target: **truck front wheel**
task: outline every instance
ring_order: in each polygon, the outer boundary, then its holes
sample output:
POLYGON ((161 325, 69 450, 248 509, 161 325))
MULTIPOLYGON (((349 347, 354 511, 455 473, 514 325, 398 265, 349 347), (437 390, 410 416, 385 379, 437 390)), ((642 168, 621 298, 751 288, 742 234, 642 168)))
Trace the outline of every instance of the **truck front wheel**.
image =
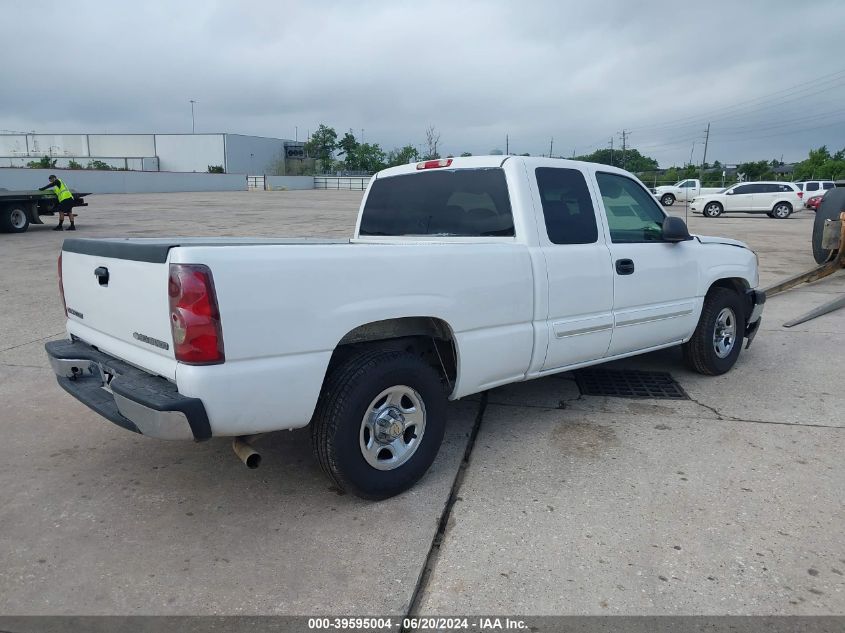
POLYGON ((0 209, 0 232, 15 233, 20 233, 25 232, 28 228, 30 223, 26 208, 15 206, 5 208, 0 209))
POLYGON ((688 366, 699 373, 707 375, 718 375, 729 371, 736 362, 741 350, 745 332, 745 318, 742 298, 734 291, 720 287, 714 287, 707 293, 699 321, 692 338, 683 345, 683 355, 688 366))
POLYGON ((667 193, 661 197, 660 201, 663 206, 672 206, 675 201, 675 196, 671 194, 667 193))
POLYGON ((376 350, 361 353, 347 359, 331 371, 324 385, 311 426, 312 448, 321 467, 339 488, 366 499, 380 500, 396 495, 410 488, 424 475, 435 459, 445 432, 447 398, 439 374, 419 357, 409 353, 397 351, 376 350))

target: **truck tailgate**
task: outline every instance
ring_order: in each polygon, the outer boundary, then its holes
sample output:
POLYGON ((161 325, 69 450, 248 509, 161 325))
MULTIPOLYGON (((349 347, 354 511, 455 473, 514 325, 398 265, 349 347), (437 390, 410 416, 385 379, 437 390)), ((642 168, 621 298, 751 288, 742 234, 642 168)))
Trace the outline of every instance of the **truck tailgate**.
POLYGON ((176 367, 169 316, 168 280, 169 274, 166 249, 153 258, 138 249, 125 248, 126 242, 101 240, 66 240, 62 255, 62 278, 68 317, 68 332, 104 351, 152 373, 174 380, 176 367))

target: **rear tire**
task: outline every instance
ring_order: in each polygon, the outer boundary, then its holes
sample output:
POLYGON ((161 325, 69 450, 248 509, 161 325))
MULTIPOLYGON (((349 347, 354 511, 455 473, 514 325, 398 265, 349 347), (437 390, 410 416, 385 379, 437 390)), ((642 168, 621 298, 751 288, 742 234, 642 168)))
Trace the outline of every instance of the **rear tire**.
POLYGON ((672 206, 675 201, 675 196, 671 194, 667 193, 661 197, 660 201, 663 206, 672 206))
POLYGON ((0 232, 13 233, 21 233, 26 231, 30 225, 29 217, 25 208, 16 206, 12 206, 0 210, 0 232))
POLYGON ((730 370, 734 365, 740 353, 745 333, 745 317, 742 297, 734 291, 720 287, 713 287, 707 294, 699 321, 692 338, 682 346, 684 359, 689 367, 699 373, 706 375, 720 375, 730 370))
POLYGON ((793 208, 791 204, 787 202, 779 202, 771 209, 771 217, 778 219, 785 219, 789 218, 793 211, 793 208))
POLYGON ((415 354, 397 351, 375 350, 355 354, 337 365, 327 377, 311 425, 312 448, 321 467, 339 488, 366 499, 381 500, 398 494, 410 488, 424 475, 435 459, 445 432, 447 397, 439 373, 415 354))
POLYGON ((715 218, 720 216, 723 212, 723 207, 720 203, 716 202, 709 202, 704 208, 702 212, 704 216, 711 218, 715 218))

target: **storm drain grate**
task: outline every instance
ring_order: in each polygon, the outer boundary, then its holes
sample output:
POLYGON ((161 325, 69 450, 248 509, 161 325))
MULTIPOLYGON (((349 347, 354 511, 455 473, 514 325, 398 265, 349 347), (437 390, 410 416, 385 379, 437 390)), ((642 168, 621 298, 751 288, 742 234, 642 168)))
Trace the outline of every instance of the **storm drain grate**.
POLYGON ((580 392, 584 395, 635 398, 674 399, 690 399, 687 394, 668 372, 645 371, 635 370, 612 370, 597 368, 589 368, 576 371, 575 376, 580 392))

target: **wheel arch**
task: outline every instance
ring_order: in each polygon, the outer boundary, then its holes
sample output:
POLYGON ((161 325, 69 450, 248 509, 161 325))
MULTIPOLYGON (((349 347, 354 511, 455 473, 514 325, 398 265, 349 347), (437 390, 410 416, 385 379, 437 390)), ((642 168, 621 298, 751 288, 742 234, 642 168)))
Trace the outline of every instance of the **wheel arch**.
POLYGON ((356 352, 379 348, 407 351, 423 358, 426 362, 434 367, 453 391, 459 373, 460 359, 457 339, 453 329, 447 321, 441 318, 432 316, 410 316, 393 318, 369 322, 357 326, 345 334, 336 344, 327 369, 327 374, 338 364, 356 352))
POLYGON ((751 298, 747 292, 751 287, 751 284, 745 279, 741 277, 725 277, 714 280, 707 289, 707 295, 715 288, 724 288, 733 291, 742 298, 744 307, 746 311, 746 317, 750 313, 751 305, 751 298))

